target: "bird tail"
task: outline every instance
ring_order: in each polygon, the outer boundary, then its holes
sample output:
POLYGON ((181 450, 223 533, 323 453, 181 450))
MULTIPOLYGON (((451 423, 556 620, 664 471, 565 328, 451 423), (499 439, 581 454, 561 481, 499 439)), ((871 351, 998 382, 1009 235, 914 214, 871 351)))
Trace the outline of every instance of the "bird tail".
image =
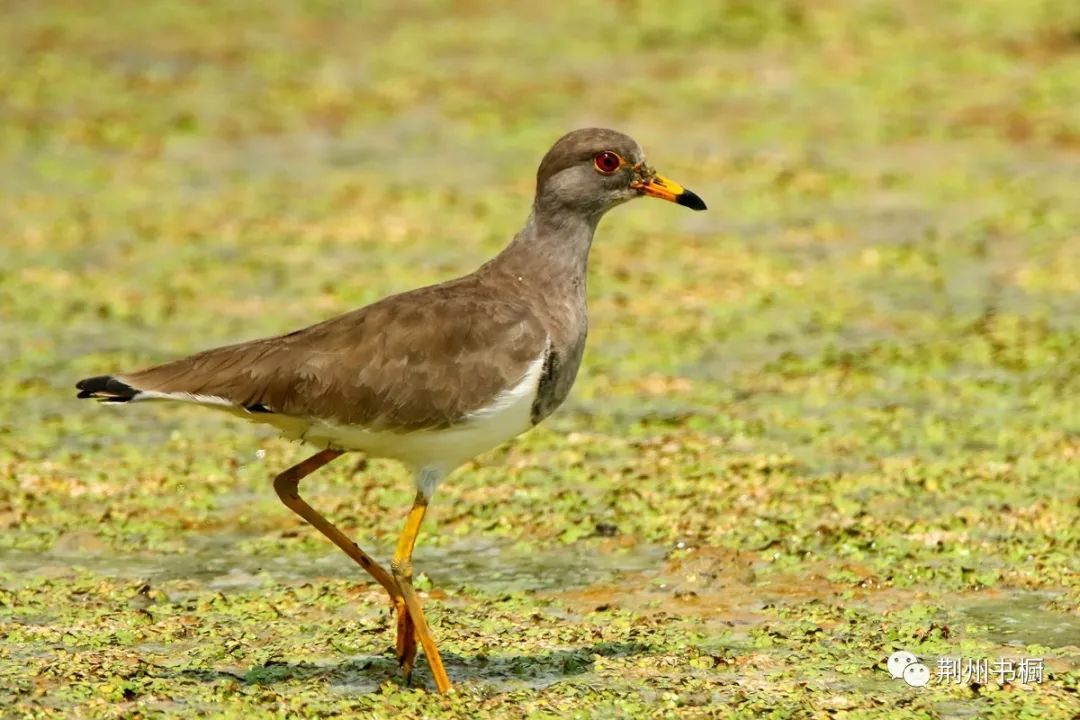
POLYGON ((77 397, 81 399, 96 399, 105 403, 125 403, 135 398, 141 391, 113 376, 104 375, 87 378, 79 381, 76 385, 76 389, 79 390, 77 397))

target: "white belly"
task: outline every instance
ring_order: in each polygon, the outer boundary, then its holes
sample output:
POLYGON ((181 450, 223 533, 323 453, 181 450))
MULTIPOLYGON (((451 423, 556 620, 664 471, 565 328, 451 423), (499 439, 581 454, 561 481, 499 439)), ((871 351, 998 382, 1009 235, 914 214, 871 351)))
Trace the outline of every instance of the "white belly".
POLYGON ((542 355, 531 363, 521 381, 515 386, 499 394, 491 405, 470 415, 466 420, 449 428, 408 432, 374 431, 322 421, 314 421, 298 434, 307 442, 341 449, 361 451, 372 457, 384 457, 398 460, 415 470, 427 468, 437 471, 444 476, 460 465, 526 431, 532 426, 532 408, 546 356, 542 355))

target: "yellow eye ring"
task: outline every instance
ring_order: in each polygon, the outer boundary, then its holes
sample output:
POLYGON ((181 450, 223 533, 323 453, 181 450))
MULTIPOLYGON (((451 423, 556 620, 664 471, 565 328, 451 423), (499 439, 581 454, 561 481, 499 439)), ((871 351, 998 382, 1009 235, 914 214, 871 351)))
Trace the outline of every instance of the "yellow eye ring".
POLYGON ((610 151, 603 151, 595 156, 593 160, 595 169, 602 174, 607 175, 611 175, 620 169, 625 162, 617 153, 610 151))

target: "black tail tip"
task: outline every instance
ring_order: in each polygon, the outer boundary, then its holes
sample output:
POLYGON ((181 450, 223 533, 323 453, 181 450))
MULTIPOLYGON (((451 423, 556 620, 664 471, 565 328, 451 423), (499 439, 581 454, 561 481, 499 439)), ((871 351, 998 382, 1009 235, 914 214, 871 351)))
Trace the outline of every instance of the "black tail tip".
POLYGON ((107 402, 126 402, 134 398, 138 391, 122 381, 112 376, 103 375, 84 379, 75 384, 78 391, 77 398, 82 399, 92 398, 107 402))

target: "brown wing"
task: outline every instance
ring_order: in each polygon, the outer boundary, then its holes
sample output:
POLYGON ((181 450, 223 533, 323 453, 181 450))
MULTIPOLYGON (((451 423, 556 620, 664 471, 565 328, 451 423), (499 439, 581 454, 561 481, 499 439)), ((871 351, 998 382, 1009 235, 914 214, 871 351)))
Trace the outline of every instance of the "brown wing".
POLYGON ((489 404, 502 391, 519 383, 531 363, 545 352, 548 340, 541 322, 524 306, 496 299, 468 277, 452 284, 424 288, 385 299, 372 305, 286 335, 222 347, 137 372, 118 375, 115 379, 137 391, 218 398, 253 412, 270 412, 299 417, 327 419, 374 429, 412 429, 444 427, 489 404))

